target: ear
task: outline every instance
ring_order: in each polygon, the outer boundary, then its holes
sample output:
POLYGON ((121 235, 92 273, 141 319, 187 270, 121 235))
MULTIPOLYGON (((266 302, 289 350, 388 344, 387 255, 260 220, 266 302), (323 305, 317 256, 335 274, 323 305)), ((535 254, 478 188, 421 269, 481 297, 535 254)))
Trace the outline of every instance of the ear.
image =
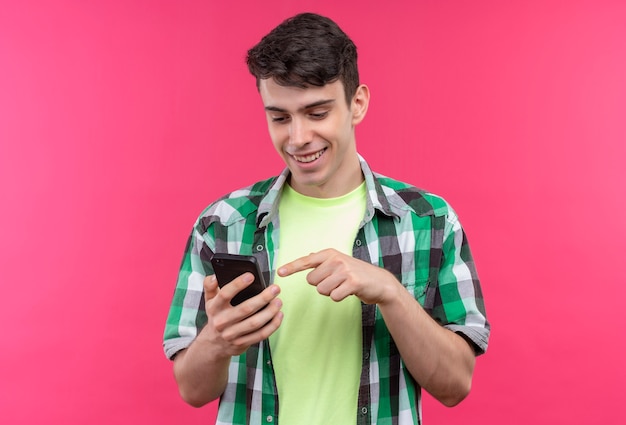
POLYGON ((370 92, 368 86, 361 84, 357 89, 353 97, 351 106, 352 116, 352 124, 355 126, 361 122, 365 116, 367 112, 369 103, 370 96, 370 92))

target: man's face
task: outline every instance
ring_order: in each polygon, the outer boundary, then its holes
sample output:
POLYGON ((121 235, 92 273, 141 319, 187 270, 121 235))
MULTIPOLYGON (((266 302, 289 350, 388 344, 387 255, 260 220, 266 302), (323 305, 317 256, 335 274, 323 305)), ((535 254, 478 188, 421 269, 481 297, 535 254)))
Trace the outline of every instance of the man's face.
POLYGON ((363 119, 367 108, 369 93, 366 86, 360 86, 349 108, 346 102, 342 82, 338 81, 319 87, 298 88, 278 85, 273 79, 261 80, 259 89, 266 112, 270 136, 275 148, 291 171, 290 185, 297 191, 308 196, 324 198, 340 196, 349 192, 357 187, 363 180, 356 150, 354 127, 363 119))

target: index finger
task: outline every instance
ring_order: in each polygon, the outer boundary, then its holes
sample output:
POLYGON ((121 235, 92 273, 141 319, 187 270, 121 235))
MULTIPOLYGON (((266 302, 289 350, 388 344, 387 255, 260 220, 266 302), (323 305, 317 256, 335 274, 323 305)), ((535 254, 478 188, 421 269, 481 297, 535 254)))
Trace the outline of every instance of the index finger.
POLYGON ((279 276, 284 277, 291 275, 298 272, 317 267, 323 262, 323 258, 320 258, 320 253, 311 253, 311 254, 304 256, 285 264, 278 269, 277 272, 279 276))

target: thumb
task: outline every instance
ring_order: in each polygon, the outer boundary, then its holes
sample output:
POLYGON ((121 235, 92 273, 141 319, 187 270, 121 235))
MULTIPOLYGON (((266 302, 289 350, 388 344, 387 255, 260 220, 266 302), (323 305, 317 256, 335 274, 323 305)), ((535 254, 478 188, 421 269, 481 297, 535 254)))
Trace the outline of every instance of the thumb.
POLYGON ((217 280, 214 275, 206 276, 203 282, 204 293, 205 301, 207 301, 213 298, 217 295, 218 291, 218 287, 217 280))

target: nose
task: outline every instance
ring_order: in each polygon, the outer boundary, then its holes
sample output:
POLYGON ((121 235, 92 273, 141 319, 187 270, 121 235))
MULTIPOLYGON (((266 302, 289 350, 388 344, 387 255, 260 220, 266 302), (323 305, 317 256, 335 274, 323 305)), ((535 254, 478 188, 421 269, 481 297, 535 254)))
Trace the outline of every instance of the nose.
POLYGON ((291 146, 297 147, 301 147, 305 145, 311 141, 311 132, 309 127, 306 121, 302 119, 298 118, 293 118, 290 124, 289 131, 289 142, 291 146))

